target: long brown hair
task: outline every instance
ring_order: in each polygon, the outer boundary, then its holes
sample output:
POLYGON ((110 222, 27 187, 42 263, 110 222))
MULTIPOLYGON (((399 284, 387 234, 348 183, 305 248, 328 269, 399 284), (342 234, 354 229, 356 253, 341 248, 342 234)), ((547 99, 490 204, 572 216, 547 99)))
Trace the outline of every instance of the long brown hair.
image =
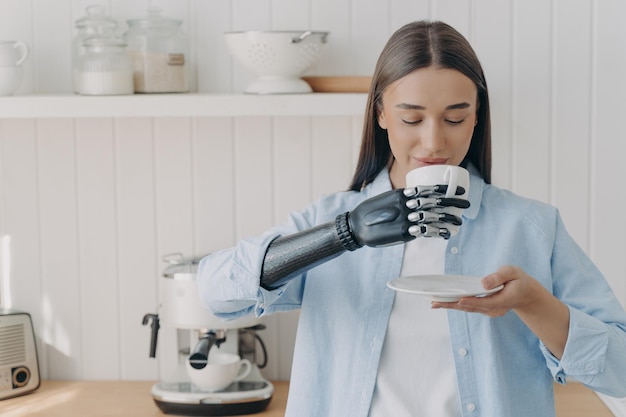
POLYGON ((368 97, 359 158, 349 189, 357 191, 374 180, 378 173, 393 160, 386 130, 380 127, 377 120, 379 110, 382 105, 382 93, 388 85, 418 69, 431 66, 457 70, 472 80, 476 86, 478 99, 477 124, 474 130, 469 150, 462 164, 473 163, 486 183, 491 183, 491 131, 489 103, 487 85, 481 65, 474 51, 469 43, 460 33, 450 26, 442 22, 417 21, 403 26, 392 35, 380 55, 373 76, 368 97))

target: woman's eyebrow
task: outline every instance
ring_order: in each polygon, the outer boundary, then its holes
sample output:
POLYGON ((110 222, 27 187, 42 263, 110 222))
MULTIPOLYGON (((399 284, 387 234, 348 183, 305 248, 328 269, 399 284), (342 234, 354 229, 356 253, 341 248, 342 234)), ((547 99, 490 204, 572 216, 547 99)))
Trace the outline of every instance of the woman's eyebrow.
MULTIPOLYGON (((395 107, 400 109, 407 110, 426 110, 426 107, 420 105, 405 103, 400 103, 395 106, 395 107)), ((447 110, 461 109, 465 109, 470 107, 470 104, 466 102, 461 102, 454 104, 450 105, 445 108, 447 110)))
POLYGON ((466 102, 460 102, 462 103, 453 104, 446 107, 446 110, 461 109, 465 109, 470 107, 470 103, 466 102))

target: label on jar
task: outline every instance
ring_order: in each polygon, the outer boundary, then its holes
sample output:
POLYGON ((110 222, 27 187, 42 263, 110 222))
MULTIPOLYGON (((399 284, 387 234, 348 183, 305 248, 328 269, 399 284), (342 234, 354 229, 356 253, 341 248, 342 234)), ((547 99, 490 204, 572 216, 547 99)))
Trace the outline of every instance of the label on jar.
POLYGON ((168 56, 168 62, 167 60, 168 65, 184 65, 185 63, 185 57, 183 53, 169 53, 168 56))

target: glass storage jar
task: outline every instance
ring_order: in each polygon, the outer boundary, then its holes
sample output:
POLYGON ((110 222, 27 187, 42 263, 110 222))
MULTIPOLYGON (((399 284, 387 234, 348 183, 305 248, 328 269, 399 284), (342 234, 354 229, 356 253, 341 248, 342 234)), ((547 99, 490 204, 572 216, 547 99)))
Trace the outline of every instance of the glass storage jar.
POLYGON ((133 94, 133 69, 130 57, 126 48, 127 44, 123 39, 112 37, 91 37, 84 41, 85 52, 80 59, 78 91, 80 95, 116 95, 133 94))
POLYGON ((129 29, 124 36, 127 42, 134 69, 134 88, 136 93, 166 93, 187 92, 188 88, 189 42, 188 37, 181 29, 182 20, 163 17, 159 8, 149 8, 147 17, 139 19, 128 20, 129 29))
POLYGON ((72 78, 73 92, 78 93, 79 76, 78 69, 81 58, 85 51, 83 44, 86 39, 95 36, 114 36, 118 25, 116 21, 107 15, 106 7, 102 5, 92 5, 85 8, 86 15, 81 18, 76 20, 75 25, 77 32, 72 41, 71 52, 72 78))

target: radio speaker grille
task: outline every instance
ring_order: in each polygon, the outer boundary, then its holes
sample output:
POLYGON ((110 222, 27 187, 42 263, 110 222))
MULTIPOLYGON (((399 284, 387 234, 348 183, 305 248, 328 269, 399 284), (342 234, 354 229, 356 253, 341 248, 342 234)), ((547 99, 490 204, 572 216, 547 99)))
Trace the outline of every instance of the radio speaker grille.
POLYGON ((0 328, 0 366, 9 366, 22 363, 26 361, 24 325, 22 324, 17 324, 0 328))

